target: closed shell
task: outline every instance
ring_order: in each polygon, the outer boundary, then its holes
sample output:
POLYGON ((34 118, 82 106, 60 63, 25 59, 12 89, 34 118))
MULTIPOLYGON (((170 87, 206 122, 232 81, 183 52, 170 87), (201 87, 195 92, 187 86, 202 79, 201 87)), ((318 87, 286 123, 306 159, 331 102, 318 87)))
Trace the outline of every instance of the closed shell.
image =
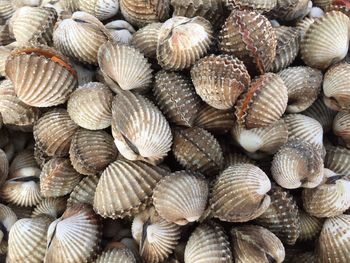
POLYGON ((256 165, 256 161, 243 154, 235 152, 232 153, 229 153, 225 154, 223 170, 224 170, 230 166, 243 163, 244 164, 246 163, 256 165))
POLYGON ((74 204, 83 203, 93 205, 95 192, 99 179, 97 176, 89 176, 84 178, 74 187, 74 188, 71 192, 67 201, 67 206, 70 206, 74 204))
POLYGON ((37 217, 42 215, 46 215, 51 217, 54 218, 60 217, 62 215, 66 208, 66 199, 65 197, 53 198, 49 197, 42 200, 34 209, 32 215, 32 217, 37 217))
POLYGON ((156 58, 157 49, 158 37, 161 28, 163 24, 161 23, 151 23, 141 28, 133 34, 132 40, 131 41, 131 45, 140 50, 145 56, 145 57, 152 58, 156 58))
POLYGON ((328 146, 326 149, 326 154, 324 162, 325 167, 329 169, 338 174, 349 175, 350 173, 350 150, 347 149, 343 147, 338 146, 336 147, 332 146, 328 146))
POLYGON ((15 223, 17 221, 17 217, 13 210, 9 207, 2 204, 0 204, 0 221, 1 225, 0 238, 0 254, 3 255, 7 253, 8 245, 8 235, 12 227, 15 223))
POLYGON ((302 241, 311 240, 318 236, 322 228, 323 224, 323 220, 319 218, 312 216, 300 209, 299 210, 300 231, 300 233, 298 239, 298 241, 302 241))
POLYGON ((88 13, 94 16, 100 20, 106 20, 116 15, 119 9, 119 4, 118 0, 79 0, 79 8, 80 10, 88 13))
POLYGON ((0 25, 0 44, 1 46, 5 46, 15 41, 14 36, 10 33, 9 29, 9 25, 7 24, 5 25, 0 25))
POLYGON ((136 263, 136 260, 131 250, 127 248, 115 248, 113 249, 107 250, 101 253, 96 260, 95 263, 136 263))

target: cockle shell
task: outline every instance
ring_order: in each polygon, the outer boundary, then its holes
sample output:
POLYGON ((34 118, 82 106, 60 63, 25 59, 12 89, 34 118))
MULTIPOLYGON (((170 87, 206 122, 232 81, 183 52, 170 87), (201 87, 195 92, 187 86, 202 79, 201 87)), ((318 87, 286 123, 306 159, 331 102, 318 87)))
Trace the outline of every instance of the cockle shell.
POLYGON ((5 46, 15 41, 14 36, 10 33, 9 29, 9 25, 7 24, 5 25, 0 25, 0 44, 1 46, 5 46))
POLYGON ((338 174, 346 175, 350 175, 350 150, 347 149, 339 146, 336 147, 332 146, 327 146, 326 151, 327 152, 325 158, 324 163, 325 167, 329 169, 338 174))
POLYGON ((102 21, 110 18, 117 14, 117 13, 119 9, 119 4, 118 0, 79 0, 79 9, 92 15, 102 21))
POLYGON ((90 176, 83 178, 74 188, 71 192, 69 197, 67 201, 67 206, 70 206, 74 204, 83 203, 93 205, 95 192, 99 179, 97 176, 90 176))
POLYGON ((11 49, 7 47, 1 46, 0 47, 0 75, 1 77, 5 77, 6 76, 5 69, 7 59, 10 55, 11 53, 11 49))
POLYGON ((41 169, 47 161, 51 159, 48 155, 44 153, 45 152, 36 145, 38 144, 35 144, 34 147, 34 157, 36 162, 39 166, 41 169))
POLYGON ((310 11, 309 2, 308 0, 277 0, 277 4, 273 10, 269 13, 269 17, 277 18, 277 19, 285 21, 290 21, 298 19, 300 19, 306 15, 310 11))
POLYGON ((6 153, 2 150, 0 148, 0 186, 3 185, 3 184, 7 178, 9 173, 9 162, 6 153))
POLYGON ((225 154, 224 159, 224 163, 223 170, 224 170, 230 166, 232 166, 238 164, 249 164, 256 165, 256 164, 255 160, 251 159, 247 156, 243 154, 234 152, 233 153, 229 153, 225 154))
POLYGON ((259 12, 260 13, 267 12, 273 9, 277 4, 277 0, 260 0, 256 1, 250 0, 226 0, 226 6, 231 10, 235 9, 246 10, 255 10, 259 12))
POLYGON ((65 197, 61 197, 55 198, 50 197, 42 200, 34 209, 32 215, 32 217, 37 217, 41 215, 46 215, 51 217, 54 218, 60 217, 62 215, 66 208, 67 199, 65 197))
MULTIPOLYGON (((338 112, 335 116, 334 120, 333 121, 333 132, 335 135, 340 137, 348 149, 349 147, 350 149, 350 113, 346 112, 338 112)), ((0 102, 1 104, 1 99, 0 102)))
POLYGON ((299 210, 299 215, 300 229, 300 233, 298 239, 298 241, 302 241, 314 239, 316 237, 317 237, 322 228, 323 224, 323 220, 319 218, 312 216, 300 209, 299 210))
POLYGON ((15 9, 13 5, 13 0, 2 0, 0 3, 0 24, 3 25, 5 24, 8 19, 12 16, 15 11, 15 9))
POLYGON ((311 17, 304 17, 303 19, 298 21, 296 25, 297 29, 298 28, 300 36, 300 41, 302 41, 304 37, 306 32, 309 28, 311 24, 315 21, 315 19, 311 17))
POLYGON ((151 23, 140 29, 134 33, 131 41, 131 45, 140 50, 145 56, 145 57, 152 58, 156 58, 157 52, 157 46, 160 29, 162 27, 163 23, 151 23))
POLYGON ((35 160, 33 150, 29 149, 25 149, 17 153, 11 163, 9 173, 8 179, 11 179, 19 177, 38 176, 40 175, 41 171, 38 166, 35 160))
POLYGON ((95 262, 96 263, 136 263, 136 260, 133 254, 130 249, 124 248, 119 248, 121 249, 114 248, 116 249, 110 249, 103 252, 98 257, 95 262))
POLYGON ((134 32, 135 34, 135 29, 127 22, 123 20, 116 20, 111 22, 110 22, 105 25, 106 28, 109 32, 113 41, 118 43, 125 44, 130 44, 133 38, 134 32))
POLYGON ((39 6, 41 1, 39 0, 12 0, 12 3, 15 8, 19 8, 25 6, 33 6, 31 7, 39 6))
POLYGON ((95 77, 95 73, 96 73, 95 69, 91 67, 87 67, 82 64, 77 62, 73 62, 73 64, 72 64, 77 73, 78 83, 81 86, 94 81, 95 77))
POLYGON ((11 208, 2 204, 0 204, 0 223, 1 227, 0 234, 0 254, 5 254, 7 253, 8 245, 8 238, 9 232, 17 220, 17 216, 16 215, 11 208))

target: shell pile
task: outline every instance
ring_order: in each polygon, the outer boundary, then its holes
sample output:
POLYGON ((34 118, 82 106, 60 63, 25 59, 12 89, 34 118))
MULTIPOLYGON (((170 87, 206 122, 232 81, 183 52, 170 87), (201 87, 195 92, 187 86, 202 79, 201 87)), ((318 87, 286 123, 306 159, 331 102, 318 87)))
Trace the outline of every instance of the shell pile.
POLYGON ((15 263, 195 263, 350 263, 350 5, 348 0, 0 0, 0 262, 15 263))

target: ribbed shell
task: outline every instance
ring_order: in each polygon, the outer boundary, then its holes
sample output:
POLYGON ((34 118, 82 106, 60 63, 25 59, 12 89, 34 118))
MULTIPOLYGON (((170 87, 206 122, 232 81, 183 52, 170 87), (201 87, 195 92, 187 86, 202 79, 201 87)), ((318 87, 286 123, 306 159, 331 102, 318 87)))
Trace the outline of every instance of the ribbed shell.
POLYGON ((243 154, 234 152, 235 153, 229 153, 225 154, 223 170, 224 170, 230 166, 232 166, 238 164, 251 164, 256 165, 256 164, 255 160, 251 159, 247 156, 243 154))
POLYGON ((304 17, 303 19, 298 21, 296 25, 297 29, 298 28, 300 35, 300 41, 302 41, 304 37, 306 32, 309 28, 311 24, 315 21, 315 19, 310 17, 304 17))
POLYGON ((49 197, 42 200, 34 209, 32 215, 32 217, 36 217, 41 215, 45 215, 49 216, 53 218, 56 218, 62 215, 66 208, 67 199, 65 197, 53 198, 49 197))
POLYGON ((278 0, 243 0, 226 0, 226 5, 230 10, 234 9, 247 10, 255 10, 261 13, 269 11, 274 8, 277 4, 278 0))
POLYGON ((223 163, 223 154, 220 146, 218 142, 215 137, 205 130, 201 128, 195 127, 194 128, 180 129, 176 129, 173 131, 174 139, 172 151, 176 159, 183 167, 187 169, 195 172, 199 172, 207 176, 215 176, 219 171, 223 163))
POLYGON ((115 248, 113 249, 107 250, 101 253, 96 260, 95 263, 136 263, 136 260, 131 250, 127 248, 115 248))
POLYGON ((8 235, 10 230, 17 220, 17 217, 13 210, 9 207, 2 204, 0 204, 0 223, 1 227, 0 236, 0 254, 2 255, 7 253, 8 245, 8 235))
POLYGON ((25 149, 17 153, 11 163, 9 173, 8 179, 12 179, 17 177, 38 176, 39 176, 41 171, 38 166, 35 160, 33 150, 29 149, 25 149))
POLYGON ((5 24, 8 19, 12 16, 15 11, 15 9, 12 3, 14 1, 10 0, 2 0, 0 3, 0 23, 1 25, 5 24))
POLYGON ((119 4, 118 0, 79 0, 79 8, 80 10, 88 13, 94 16, 100 20, 106 20, 116 15, 119 9, 119 4))
POLYGON ((213 30, 209 21, 201 17, 189 18, 180 16, 176 16, 166 21, 160 29, 157 47, 157 59, 159 64, 163 69, 172 70, 182 70, 191 66, 200 58, 205 56, 208 51, 213 40, 213 30))
POLYGON ((143 53, 145 57, 152 58, 156 58, 158 38, 159 33, 161 28, 163 24, 161 23, 151 23, 140 29, 134 33, 131 41, 131 45, 138 49, 143 53))
POLYGON ((340 137, 345 144, 348 149, 350 146, 350 113, 346 112, 338 112, 335 117, 333 121, 333 132, 335 135, 340 137))
POLYGON ((325 167, 329 169, 338 174, 349 175, 350 173, 350 150, 347 149, 339 146, 338 147, 328 146, 327 145, 326 152, 327 152, 325 158, 324 163, 325 167))
MULTIPOLYGON (((14 37, 13 36, 10 32, 9 29, 9 25, 7 24, 5 25, 1 25, 0 28, 0 44, 1 46, 5 46, 15 41, 14 37)), ((0 19, 1 21, 1 17, 0 19)))
POLYGON ((10 56, 11 50, 10 48, 2 46, 0 46, 0 75, 1 77, 5 77, 6 76, 5 69, 7 58, 10 56))
POLYGON ((34 157, 36 162, 39 166, 41 169, 47 161, 51 159, 48 155, 35 144, 34 147, 34 157))
POLYGON ((312 24, 306 32, 301 44, 300 52, 303 60, 308 66, 321 69, 325 69, 332 64, 340 61, 346 56, 349 45, 350 33, 349 29, 350 20, 346 15, 338 11, 332 11, 327 13, 322 17, 318 19, 312 24))
POLYGON ((300 233, 298 239, 298 241, 304 241, 313 239, 318 236, 318 235, 322 228, 323 224, 323 220, 319 218, 312 216, 300 209, 299 208, 299 213, 300 229, 300 233))
POLYGON ((237 102, 235 107, 237 120, 239 124, 246 127, 247 129, 265 127, 274 123, 280 119, 287 107, 288 95, 287 89, 282 80, 277 74, 271 73, 267 73, 255 79, 251 84, 247 91, 241 95, 237 102))
POLYGON ((198 112, 201 104, 201 101, 199 97, 196 93, 194 88, 190 80, 186 77, 178 73, 174 72, 169 72, 162 70, 157 73, 155 77, 155 84, 153 88, 153 91, 157 104, 169 121, 179 125, 191 127, 198 112))
POLYGON ((3 185, 3 184, 7 178, 9 173, 9 162, 6 154, 1 148, 0 151, 0 186, 3 185))
POLYGON ((70 194, 70 195, 67 201, 67 206, 70 206, 74 204, 83 203, 93 205, 95 192, 99 179, 97 176, 90 176, 83 178, 74 188, 70 194))

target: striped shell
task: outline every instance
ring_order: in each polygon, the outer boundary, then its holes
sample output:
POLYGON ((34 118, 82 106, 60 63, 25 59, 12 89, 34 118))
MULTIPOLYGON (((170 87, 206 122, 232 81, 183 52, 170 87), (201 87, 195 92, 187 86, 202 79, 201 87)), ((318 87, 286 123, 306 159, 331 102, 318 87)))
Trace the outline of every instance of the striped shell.
POLYGON ((80 10, 88 13, 94 16, 100 20, 106 20, 116 15, 119 9, 119 4, 118 0, 79 0, 79 8, 80 10))
POLYGON ((323 224, 323 220, 319 218, 312 216, 300 209, 299 210, 300 231, 300 233, 298 239, 298 241, 302 241, 311 240, 317 237, 322 228, 323 224))
POLYGON ((17 217, 13 210, 9 207, 2 204, 0 204, 0 222, 1 226, 0 235, 0 254, 2 255, 7 253, 8 245, 8 236, 11 229, 17 220, 17 217))
POLYGON ((10 33, 9 29, 9 25, 7 24, 5 25, 0 25, 0 44, 1 46, 5 46, 15 41, 14 36, 10 33))
POLYGON ((138 49, 143 53, 145 57, 152 58, 156 58, 157 52, 158 35, 163 24, 161 23, 151 23, 141 28, 133 34, 132 40, 131 41, 131 45, 138 49))
POLYGON ((333 132, 336 136, 340 137, 348 149, 349 147, 350 149, 350 113, 346 112, 338 112, 335 116, 334 120, 333 121, 333 132))
POLYGON ((90 176, 83 178, 74 188, 70 194, 70 195, 67 201, 67 206, 70 206, 74 204, 83 203, 90 204, 91 206, 93 205, 95 192, 99 179, 97 176, 90 176))
POLYGON ((11 53, 11 49, 9 48, 4 46, 0 46, 0 75, 1 77, 5 77, 6 76, 5 69, 7 59, 10 55, 11 53))
POLYGON ((66 208, 66 199, 65 197, 53 198, 49 197, 42 200, 34 209, 32 215, 32 217, 37 217, 42 215, 46 215, 51 217, 53 218, 57 218, 61 216, 65 210, 66 208))
POLYGON ((231 10, 235 9, 246 10, 250 10, 252 9, 257 11, 260 13, 267 12, 274 8, 277 4, 278 0, 260 0, 256 1, 250 0, 226 0, 226 6, 231 10))
POLYGON ((231 153, 229 153, 225 154, 224 164, 223 169, 224 170, 230 166, 232 166, 238 164, 249 164, 256 165, 256 164, 255 160, 251 159, 247 156, 243 154, 235 152, 231 153))
POLYGON ((130 249, 124 248, 116 248, 114 249, 110 249, 103 252, 99 255, 95 262, 96 263, 136 263, 136 260, 133 254, 130 249))
POLYGON ((337 147, 332 146, 328 146, 326 149, 327 153, 325 157, 324 163, 325 167, 329 169, 338 174, 349 175, 350 175, 350 150, 347 149, 339 146, 337 147))
POLYGON ((5 24, 8 19, 12 16, 15 11, 15 9, 12 2, 14 1, 12 0, 2 0, 0 3, 0 23, 1 25, 5 24))
POLYGON ((35 160, 33 150, 29 149, 26 149, 19 152, 17 152, 13 160, 12 161, 10 166, 8 179, 11 179, 19 177, 38 176, 39 176, 41 171, 38 166, 35 160))

